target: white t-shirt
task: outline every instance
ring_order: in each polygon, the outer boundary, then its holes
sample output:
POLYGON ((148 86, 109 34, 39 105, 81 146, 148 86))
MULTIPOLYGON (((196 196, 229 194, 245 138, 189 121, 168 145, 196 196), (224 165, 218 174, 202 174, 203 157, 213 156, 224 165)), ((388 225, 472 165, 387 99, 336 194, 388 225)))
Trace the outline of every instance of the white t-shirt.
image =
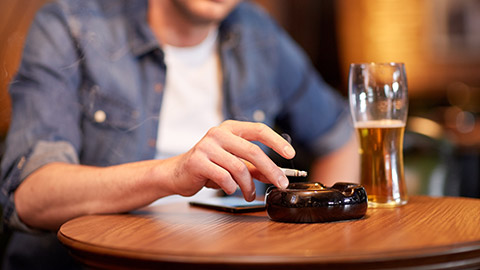
MULTIPOLYGON (((165 62, 167 67, 164 94, 160 114, 157 141, 157 147, 156 159, 162 159, 172 157, 188 151, 203 137, 210 128, 219 125, 224 119, 222 108, 221 73, 217 42, 218 31, 211 31, 204 41, 194 47, 182 47, 164 46, 165 62)), ((212 195, 217 191, 204 188, 197 196, 203 197, 212 195)), ((170 196, 168 201, 179 196, 170 196)))

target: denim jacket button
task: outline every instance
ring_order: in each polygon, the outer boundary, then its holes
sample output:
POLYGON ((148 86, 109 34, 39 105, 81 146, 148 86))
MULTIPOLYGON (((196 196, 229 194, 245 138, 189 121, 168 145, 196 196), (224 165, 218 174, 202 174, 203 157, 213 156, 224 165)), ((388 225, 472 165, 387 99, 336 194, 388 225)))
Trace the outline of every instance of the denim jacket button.
POLYGON ((254 121, 259 122, 263 122, 265 119, 265 112, 262 110, 255 110, 253 114, 253 117, 254 121))
POLYGON ((131 115, 133 118, 137 119, 140 115, 140 113, 136 110, 134 110, 131 115))
POLYGON ((26 160, 25 156, 22 156, 17 165, 17 167, 19 170, 23 169, 24 166, 26 162, 26 160))
POLYGON ((106 119, 106 113, 102 110, 97 110, 94 114, 94 120, 98 123, 103 123, 106 119))
POLYGON ((148 145, 153 148, 154 147, 156 147, 156 140, 154 139, 149 139, 148 141, 148 145))
POLYGON ((161 83, 157 83, 157 85, 156 83, 154 87, 155 91, 155 92, 159 93, 163 91, 163 84, 161 83))

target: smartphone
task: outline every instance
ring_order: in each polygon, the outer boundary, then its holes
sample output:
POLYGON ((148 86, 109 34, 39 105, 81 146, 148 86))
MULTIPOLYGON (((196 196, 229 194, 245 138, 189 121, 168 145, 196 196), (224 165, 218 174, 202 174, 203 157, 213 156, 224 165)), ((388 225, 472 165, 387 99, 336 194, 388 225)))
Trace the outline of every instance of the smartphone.
POLYGON ((259 201, 255 200, 251 202, 247 202, 241 197, 228 196, 226 197, 216 197, 204 199, 199 199, 188 202, 193 206, 202 207, 226 212, 235 213, 241 213, 261 211, 265 210, 265 201, 259 201))

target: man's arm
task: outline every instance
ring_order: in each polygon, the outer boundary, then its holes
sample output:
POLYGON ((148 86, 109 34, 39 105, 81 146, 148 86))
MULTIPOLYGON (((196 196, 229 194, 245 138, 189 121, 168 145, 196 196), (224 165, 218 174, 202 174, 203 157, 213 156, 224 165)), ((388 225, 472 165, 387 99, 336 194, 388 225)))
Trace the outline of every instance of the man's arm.
POLYGON ((155 183, 154 168, 161 161, 147 161, 104 168, 94 167, 64 163, 52 163, 42 167, 27 177, 15 192, 15 203, 18 215, 22 221, 31 227, 50 230, 56 230, 64 222, 74 217, 87 214, 124 212, 149 203, 160 197, 172 194, 171 188, 167 181, 155 183))
POLYGON ((295 152, 291 145, 271 129, 264 124, 234 121, 226 121, 219 126, 211 129, 189 152, 169 159, 144 161, 102 168, 62 163, 53 163, 45 165, 28 176, 15 192, 15 202, 18 215, 25 224, 35 228, 55 230, 63 223, 74 217, 89 214, 125 212, 144 206, 159 198, 172 194, 191 196, 205 186, 222 188, 227 194, 232 194, 239 185, 247 201, 255 199, 255 188, 253 177, 280 187, 287 187, 288 180, 281 170, 275 164, 260 148, 250 141, 258 141, 268 146, 287 159, 293 158, 295 152))

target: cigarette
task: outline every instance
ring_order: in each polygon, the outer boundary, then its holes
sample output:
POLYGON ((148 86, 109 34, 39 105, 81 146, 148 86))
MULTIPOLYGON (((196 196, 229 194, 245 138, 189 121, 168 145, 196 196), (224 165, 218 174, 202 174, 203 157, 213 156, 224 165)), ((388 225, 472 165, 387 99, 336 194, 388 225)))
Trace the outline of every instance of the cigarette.
POLYGON ((286 168, 280 168, 284 173, 286 176, 303 177, 307 177, 308 173, 305 171, 298 170, 294 169, 286 168))

